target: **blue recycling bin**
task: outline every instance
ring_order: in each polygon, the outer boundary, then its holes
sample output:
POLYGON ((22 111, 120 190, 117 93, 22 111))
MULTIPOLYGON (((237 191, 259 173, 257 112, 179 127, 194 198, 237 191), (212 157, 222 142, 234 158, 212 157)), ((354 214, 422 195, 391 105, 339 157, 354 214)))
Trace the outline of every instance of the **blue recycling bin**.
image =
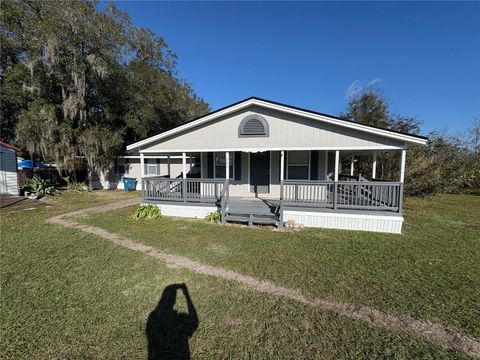
POLYGON ((136 190, 136 184, 137 182, 135 178, 127 178, 125 177, 123 178, 124 190, 128 192, 129 191, 136 190))

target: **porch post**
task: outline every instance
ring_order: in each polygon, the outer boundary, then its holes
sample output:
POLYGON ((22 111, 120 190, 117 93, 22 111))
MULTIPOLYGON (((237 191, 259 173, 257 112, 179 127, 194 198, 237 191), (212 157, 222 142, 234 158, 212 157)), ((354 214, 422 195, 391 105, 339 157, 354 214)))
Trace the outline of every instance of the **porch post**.
POLYGON ((354 156, 352 156, 351 159, 350 174, 350 176, 353 176, 354 174, 354 156))
POLYGON ((401 156, 400 173, 400 182, 403 183, 404 183, 405 171, 406 155, 406 151, 407 150, 403 149, 401 151, 401 156))
POLYGON ((141 173, 141 174, 142 179, 145 175, 145 166, 144 155, 141 151, 140 153, 140 157, 141 173))
POLYGON ((170 159, 170 155, 167 155, 167 166, 168 176, 170 179, 171 175, 171 170, 170 159))
POLYGON ((141 151, 140 153, 140 160, 141 170, 140 175, 141 173, 141 189, 142 199, 142 203, 144 202, 145 194, 145 178, 144 180, 145 172, 144 159, 144 155, 141 151))
POLYGON ((184 151, 182 154, 182 178, 185 179, 186 179, 186 154, 184 151))
POLYGON ((226 179, 228 180, 230 177, 229 164, 230 166, 229 152, 227 151, 225 155, 226 163, 226 179))
POLYGON ((187 192, 186 173, 186 154, 184 151, 182 154, 182 179, 183 177, 182 184, 182 189, 183 201, 186 202, 187 202, 187 192))
POLYGON ((282 182, 284 179, 284 153, 283 149, 280 153, 280 181, 282 182))
POLYGON ((280 195, 278 213, 279 211, 279 222, 277 228, 282 230, 283 226, 284 212, 283 206, 284 188, 284 166, 285 162, 284 155, 285 155, 284 150, 281 150, 280 153, 280 195))
POLYGON ((373 156, 372 171, 372 178, 375 179, 376 177, 376 173, 377 157, 377 152, 373 152, 373 156))
POLYGON ((339 177, 339 150, 336 150, 335 153, 335 159, 334 178, 333 197, 333 205, 335 211, 337 208, 337 202, 338 182, 337 184, 339 177))
POLYGON ((338 181, 339 175, 339 150, 336 150, 335 153, 335 160, 334 177, 334 181, 338 181))
POLYGON ((400 176, 400 182, 399 197, 399 201, 398 206, 399 208, 398 212, 400 213, 402 212, 403 202, 403 192, 405 173, 406 151, 406 149, 402 149, 401 152, 400 176))
POLYGON ((324 180, 327 180, 328 176, 328 151, 325 151, 324 154, 324 180))

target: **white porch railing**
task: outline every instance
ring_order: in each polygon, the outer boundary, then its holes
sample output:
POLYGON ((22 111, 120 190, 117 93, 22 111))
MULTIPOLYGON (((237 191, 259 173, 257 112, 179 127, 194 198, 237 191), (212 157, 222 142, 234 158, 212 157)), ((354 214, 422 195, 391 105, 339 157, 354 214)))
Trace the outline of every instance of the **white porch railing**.
POLYGON ((335 209, 355 209, 376 210, 401 211, 401 201, 403 188, 401 182, 382 182, 361 180, 357 181, 349 179, 348 181, 308 181, 286 180, 281 183, 281 205, 289 207, 327 207, 335 209))
MULTIPOLYGON (((281 184, 280 199, 282 206, 293 207, 316 207, 321 208, 379 210, 400 211, 403 186, 401 182, 357 181, 327 181, 283 180, 281 184)), ((161 177, 142 178, 142 197, 144 201, 200 203, 209 204, 220 204, 222 199, 228 195, 228 180, 194 178, 196 179, 173 179, 161 177)))
POLYGON ((334 181, 318 181, 296 180, 284 180, 281 185, 281 196, 282 204, 286 206, 318 207, 333 207, 334 201, 333 193, 334 185, 334 181))
POLYGON ((221 195, 225 186, 226 181, 224 180, 194 178, 180 179, 177 178, 173 179, 161 177, 150 177, 142 179, 142 202, 179 202, 190 203, 217 204, 221 199, 221 195))
MULTIPOLYGON (((351 179, 347 181, 319 181, 285 180, 281 182, 280 191, 280 199, 277 213, 281 226, 283 222, 283 213, 285 208, 329 208, 334 210, 341 209, 370 210, 402 212, 403 182, 386 182, 361 180, 361 181, 351 179)), ((229 189, 229 181, 216 179, 173 179, 161 177, 142 178, 142 202, 149 203, 175 203, 208 204, 217 206, 222 216, 222 222, 226 221, 225 216, 228 205, 229 189)))

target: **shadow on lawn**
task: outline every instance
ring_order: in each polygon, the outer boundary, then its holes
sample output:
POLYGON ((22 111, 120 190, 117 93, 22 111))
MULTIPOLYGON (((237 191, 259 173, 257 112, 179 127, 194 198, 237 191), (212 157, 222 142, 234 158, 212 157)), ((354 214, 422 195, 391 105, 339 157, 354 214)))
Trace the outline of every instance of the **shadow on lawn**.
POLYGON ((189 294, 186 284, 172 284, 165 288, 157 306, 150 314, 147 321, 146 334, 148 345, 148 360, 186 359, 190 359, 190 350, 188 341, 198 327, 198 316, 189 294), (183 313, 179 313, 173 308, 176 302, 178 289, 182 292, 187 302, 188 314, 183 313))

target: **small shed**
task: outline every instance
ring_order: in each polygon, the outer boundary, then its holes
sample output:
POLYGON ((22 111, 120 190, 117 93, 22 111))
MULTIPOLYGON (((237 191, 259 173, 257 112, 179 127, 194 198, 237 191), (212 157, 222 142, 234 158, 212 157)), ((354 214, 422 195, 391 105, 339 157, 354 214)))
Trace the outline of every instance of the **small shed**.
POLYGON ((19 181, 17 167, 17 153, 20 149, 4 142, 0 141, 0 193, 7 193, 13 195, 19 195, 19 181))

